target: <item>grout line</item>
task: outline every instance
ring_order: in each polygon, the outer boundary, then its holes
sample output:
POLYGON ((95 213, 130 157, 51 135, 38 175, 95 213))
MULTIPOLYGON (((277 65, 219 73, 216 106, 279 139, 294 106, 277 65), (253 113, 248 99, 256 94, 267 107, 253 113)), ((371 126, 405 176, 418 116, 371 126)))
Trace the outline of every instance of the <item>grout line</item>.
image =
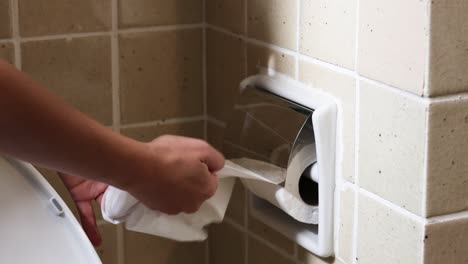
POLYGON ((468 211, 463 211, 461 212, 452 213, 448 214, 439 216, 435 216, 427 218, 427 224, 431 224, 440 223, 463 219, 464 220, 468 219, 468 211))
POLYGON ((111 32, 107 31, 102 31, 98 32, 93 32, 77 33, 59 34, 55 35, 39 36, 20 38, 22 43, 35 41, 54 40, 66 39, 81 38, 88 37, 103 36, 107 36, 111 35, 111 32))
MULTIPOLYGON (((120 109, 120 98, 119 57, 118 29, 118 0, 112 0, 111 3, 111 52, 112 90, 112 96, 113 128, 115 132, 120 133, 120 120, 121 116, 120 109)), ((116 230, 117 234, 117 254, 117 264, 125 264, 125 233, 124 235, 125 230, 122 224, 117 226, 116 230)))
POLYGON ((202 23, 190 24, 167 25, 142 27, 134 28, 119 29, 117 33, 132 33, 151 32, 169 31, 173 30, 194 29, 203 28, 205 27, 205 23, 203 21, 202 23))
POLYGON ((207 121, 213 124, 222 128, 226 128, 227 127, 227 123, 223 121, 216 119, 216 118, 209 115, 208 114, 207 121))
MULTIPOLYGON (((360 134, 360 98, 361 94, 360 85, 360 81, 357 79, 355 79, 356 90, 355 99, 355 116, 354 120, 355 124, 355 131, 354 139, 355 137, 354 149, 354 166, 355 164, 354 173, 354 178, 355 186, 358 186, 359 182, 359 170, 360 134)), ((353 214, 353 218, 352 251, 352 263, 355 264, 357 263, 358 245, 358 211, 359 205, 358 196, 358 192, 354 191, 355 208, 353 214)), ((358 47, 356 43, 356 66, 357 64, 357 51, 358 47)), ((359 6, 359 0, 357 5, 359 6)))
MULTIPOLYGON (((202 71, 203 85, 203 113, 204 125, 203 123, 204 129, 204 138, 207 142, 209 140, 208 133, 208 122, 207 118, 208 118, 207 106, 208 102, 207 85, 207 60, 206 62, 207 54, 207 43, 206 20, 206 0, 202 0, 202 17, 203 21, 202 32, 202 42, 203 40, 202 47, 202 67, 203 73, 202 71)), ((205 264, 210 264, 210 241, 208 238, 205 244, 205 264)))
POLYGON ((108 36, 113 34, 128 33, 156 32, 176 30, 204 28, 204 23, 191 24, 171 25, 155 26, 135 28, 119 29, 116 27, 118 22, 116 21, 112 21, 112 27, 111 31, 87 32, 73 33, 61 34, 42 36, 26 37, 21 39, 22 42, 40 41, 47 40, 69 39, 76 38, 88 37, 101 36, 108 36))
POLYGON ((431 49, 432 45, 431 38, 432 16, 432 5, 433 1, 427 1, 426 5, 427 5, 426 9, 427 7, 426 28, 427 32, 425 35, 425 40, 426 44, 424 48, 425 48, 425 66, 423 78, 423 87, 422 96, 428 96, 430 91, 429 92, 430 86, 430 79, 431 53, 431 49))
POLYGON ((148 126, 166 125, 170 124, 189 123, 189 122, 204 121, 205 117, 202 115, 203 116, 187 117, 175 118, 169 119, 152 121, 148 122, 137 123, 129 124, 124 124, 120 125, 120 128, 124 129, 129 128, 136 128, 148 126))
POLYGON ((12 34, 12 38, 14 49, 14 63, 17 68, 17 69, 22 70, 22 61, 21 48, 20 41, 21 41, 19 25, 19 5, 18 0, 12 0, 10 2, 11 7, 11 12, 12 34))
MULTIPOLYGON (((249 202, 249 191, 245 188, 244 195, 244 217, 243 221, 244 229, 243 235, 244 235, 244 264, 248 264, 249 248, 248 230, 249 226, 248 224, 249 202)), ((244 17, 243 24, 244 30, 243 35, 238 35, 242 37, 240 38, 243 42, 244 75, 244 78, 248 76, 248 55, 246 41, 245 41, 248 37, 248 10, 249 0, 243 0, 244 6, 244 17)), ((209 120, 216 125, 221 125, 221 127, 226 128, 227 124, 214 118, 209 117, 209 120)), ((239 180, 237 184, 241 184, 239 180)))
POLYGON ((299 58, 300 42, 301 18, 301 0, 296 0, 296 47, 296 51, 294 56, 295 60, 295 71, 294 75, 296 80, 299 80, 299 58))
POLYGON ((202 71, 203 93, 203 113, 205 121, 204 126, 204 136, 205 140, 208 140, 208 121, 207 123, 208 115, 208 102, 209 98, 208 98, 207 75, 207 42, 206 19, 206 0, 203 0, 203 26, 202 33, 203 37, 202 52, 202 71))
POLYGON ((353 231, 352 242, 353 240, 352 247, 352 262, 353 264, 357 264, 358 258, 358 223, 359 219, 358 215, 359 205, 359 198, 358 200, 359 195, 357 191, 354 191, 354 196, 355 206, 353 214, 353 231))
POLYGON ((120 105, 120 81, 119 74, 120 70, 119 59, 119 53, 118 28, 118 11, 117 7, 118 5, 117 0, 112 0, 111 7, 112 17, 111 48, 111 58, 112 80, 112 97, 113 119, 113 127, 114 131, 120 133, 120 122, 121 118, 120 105))
POLYGON ((13 39, 9 38, 11 39, 0 39, 0 44, 13 44, 13 39))

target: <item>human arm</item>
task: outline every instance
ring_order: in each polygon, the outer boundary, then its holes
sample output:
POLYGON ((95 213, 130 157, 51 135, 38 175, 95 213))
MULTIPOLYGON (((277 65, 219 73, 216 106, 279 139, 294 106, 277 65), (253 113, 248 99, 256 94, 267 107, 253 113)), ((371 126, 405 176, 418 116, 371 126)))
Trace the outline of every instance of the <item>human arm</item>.
POLYGON ((150 208, 173 214, 180 212, 195 212, 202 202, 215 193, 217 182, 214 172, 222 168, 224 161, 223 156, 202 140, 170 136, 163 136, 149 143, 138 142, 118 134, 103 126, 69 106, 59 98, 15 68, 0 60, 0 151, 4 154, 71 175, 75 175, 107 183, 129 192, 150 208))

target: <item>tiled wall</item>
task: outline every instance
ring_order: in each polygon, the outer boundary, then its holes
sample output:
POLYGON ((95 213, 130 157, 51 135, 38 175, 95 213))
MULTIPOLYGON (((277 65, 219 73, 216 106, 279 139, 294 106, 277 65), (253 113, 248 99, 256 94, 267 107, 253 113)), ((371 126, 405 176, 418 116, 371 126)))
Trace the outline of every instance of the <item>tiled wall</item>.
POLYGON ((468 244, 468 100, 468 48, 467 2, 460 0, 429 1, 425 0, 296 0, 291 1, 271 0, 206 0, 206 11, 208 126, 208 139, 220 146, 227 115, 237 95, 238 83, 242 78, 259 72, 259 67, 269 67, 334 95, 339 103, 339 121, 338 136, 340 140, 335 210, 335 258, 323 260, 308 253, 280 234, 256 221, 248 212, 246 191, 239 186, 226 223, 212 229, 209 252, 211 261, 220 263, 465 263, 468 255, 464 249, 468 244))
MULTIPOLYGON (((237 183, 225 223, 211 227, 209 242, 183 244, 125 231, 98 220, 104 235, 104 245, 98 250, 106 263, 190 263, 276 264, 291 263, 464 263, 468 257, 465 248, 468 243, 468 105, 468 42, 467 2, 461 0, 201 0, 70 0, 0 0, 0 58, 6 59, 44 84, 77 108, 113 129, 131 137, 146 141, 166 132, 208 139, 220 148, 228 113, 237 97, 238 82, 244 77, 258 72, 260 67, 269 67, 334 95, 339 103, 339 147, 335 213, 335 258, 319 259, 252 217, 247 207, 248 193, 237 183)), ((70 198, 53 173, 47 173, 49 179, 70 204, 70 198)))
MULTIPOLYGON (((203 62, 203 4, 201 0, 131 0, 73 0, 69 1, 53 0, 0 0, 0 58, 6 59, 61 96, 71 104, 110 128, 139 140, 148 141, 161 134, 168 133, 205 138, 203 62)), ((104 235, 104 243, 98 250, 105 264, 142 263, 207 263, 207 243, 192 243, 184 244, 126 231, 121 227, 104 223, 97 209, 100 228, 104 235)), ((44 171, 48 179, 73 209, 71 199, 64 187, 54 173, 44 171)))

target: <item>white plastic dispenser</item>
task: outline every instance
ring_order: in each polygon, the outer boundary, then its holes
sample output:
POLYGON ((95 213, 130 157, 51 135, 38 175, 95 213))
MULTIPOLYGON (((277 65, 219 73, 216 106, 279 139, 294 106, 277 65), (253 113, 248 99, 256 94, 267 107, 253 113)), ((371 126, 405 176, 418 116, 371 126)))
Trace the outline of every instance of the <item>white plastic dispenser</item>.
POLYGON ((283 173, 284 180, 279 184, 273 186, 264 182, 248 179, 242 179, 243 183, 253 194, 249 200, 250 209, 253 216, 293 240, 306 249, 319 256, 326 257, 333 254, 333 209, 335 169, 336 121, 336 105, 334 99, 327 94, 277 73, 276 75, 256 75, 243 80, 240 86, 240 93, 226 131, 223 151, 230 160, 241 161, 241 166, 258 173, 268 173, 269 170, 283 173), (257 164, 269 164, 272 168, 259 168, 257 164))

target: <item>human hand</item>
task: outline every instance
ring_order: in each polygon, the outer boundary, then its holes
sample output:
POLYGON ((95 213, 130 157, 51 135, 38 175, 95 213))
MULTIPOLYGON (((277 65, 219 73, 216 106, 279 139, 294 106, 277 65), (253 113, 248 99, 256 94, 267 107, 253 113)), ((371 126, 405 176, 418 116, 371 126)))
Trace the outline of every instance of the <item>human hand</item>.
POLYGON ((139 161, 139 163, 129 183, 122 187, 151 209, 160 211, 169 214, 177 214, 181 212, 190 213, 196 212, 200 207, 202 203, 213 195, 217 188, 217 176, 214 174, 224 166, 224 157, 216 150, 204 141, 190 138, 175 136, 162 136, 149 143, 145 143, 146 153, 139 161))
POLYGON ((107 184, 74 176, 59 173, 59 175, 67 189, 68 189, 75 203, 79 213, 79 215, 83 229, 94 246, 98 246, 101 244, 102 240, 96 221, 94 212, 91 201, 96 200, 100 206, 100 204, 104 193, 108 186, 107 184))

